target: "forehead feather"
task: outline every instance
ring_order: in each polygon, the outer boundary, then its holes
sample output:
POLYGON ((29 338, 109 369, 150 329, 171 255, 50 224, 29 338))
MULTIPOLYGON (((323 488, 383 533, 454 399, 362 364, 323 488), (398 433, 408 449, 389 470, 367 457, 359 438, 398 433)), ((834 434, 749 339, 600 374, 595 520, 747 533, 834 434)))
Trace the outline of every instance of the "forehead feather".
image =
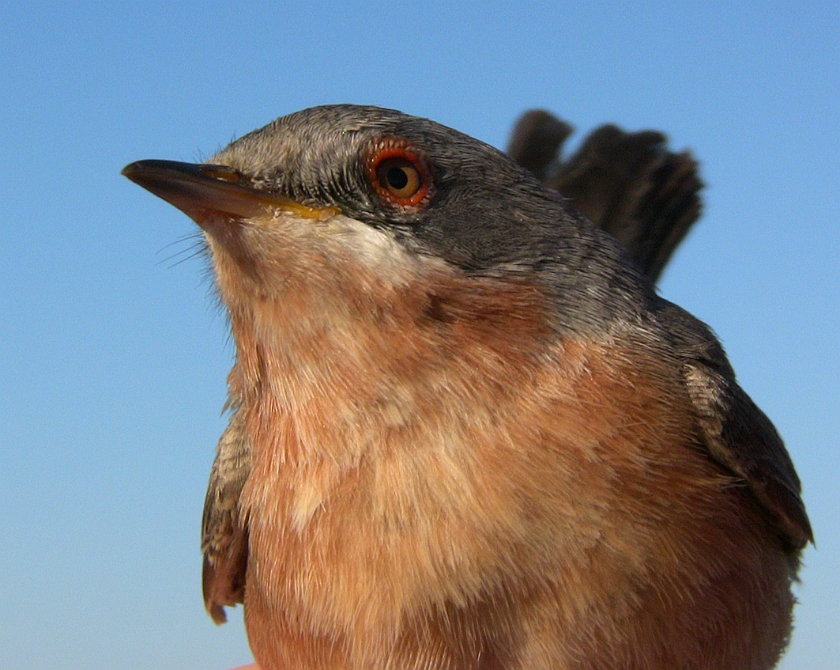
POLYGON ((454 155, 468 162, 482 162, 486 168, 489 156, 503 156, 497 150, 461 133, 426 119, 407 115, 395 110, 367 106, 345 105, 331 105, 307 109, 279 118, 267 125, 236 140, 211 158, 209 162, 229 165, 253 176, 270 174, 279 169, 288 172, 310 173, 314 170, 323 174, 326 169, 339 167, 354 159, 376 138, 391 135, 406 138, 436 159, 446 163, 454 155))
POLYGON ((241 137, 211 158, 211 162, 229 164, 251 175, 267 174, 278 168, 289 170, 299 169, 313 163, 332 162, 357 152, 361 145, 395 125, 401 113, 369 107, 352 107, 344 105, 312 108, 279 118, 265 126, 241 137))

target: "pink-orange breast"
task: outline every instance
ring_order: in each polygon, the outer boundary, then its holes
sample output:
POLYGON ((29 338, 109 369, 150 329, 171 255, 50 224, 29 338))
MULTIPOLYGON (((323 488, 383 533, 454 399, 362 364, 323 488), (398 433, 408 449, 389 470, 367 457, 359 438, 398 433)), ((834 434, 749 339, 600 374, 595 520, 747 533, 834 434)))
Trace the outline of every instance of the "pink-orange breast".
POLYGON ((779 653, 789 629, 791 565, 763 524, 752 498, 708 459, 698 436, 694 413, 675 363, 662 352, 630 337, 555 339, 534 287, 485 285, 485 289, 408 295, 400 312, 323 329, 318 349, 277 352, 258 342, 240 354, 244 368, 260 372, 244 383, 246 422, 256 448, 253 469, 241 499, 250 534, 245 618, 252 647, 264 670, 287 668, 759 668, 779 653))

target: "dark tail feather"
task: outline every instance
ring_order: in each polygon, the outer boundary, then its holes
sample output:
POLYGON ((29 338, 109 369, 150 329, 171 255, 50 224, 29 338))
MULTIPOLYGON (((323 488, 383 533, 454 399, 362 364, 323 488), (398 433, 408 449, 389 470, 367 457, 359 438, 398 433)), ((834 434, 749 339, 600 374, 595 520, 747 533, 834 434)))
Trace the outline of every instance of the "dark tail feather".
POLYGON ((688 151, 677 153, 668 151, 666 135, 653 131, 628 133, 611 124, 599 127, 586 138, 577 153, 565 160, 561 160, 560 147, 571 133, 572 127, 545 111, 536 110, 525 113, 515 125, 507 153, 546 183, 557 189, 591 220, 619 239, 649 278, 656 281, 673 252, 700 215, 702 205, 699 193, 704 185, 699 177, 697 163, 688 151))

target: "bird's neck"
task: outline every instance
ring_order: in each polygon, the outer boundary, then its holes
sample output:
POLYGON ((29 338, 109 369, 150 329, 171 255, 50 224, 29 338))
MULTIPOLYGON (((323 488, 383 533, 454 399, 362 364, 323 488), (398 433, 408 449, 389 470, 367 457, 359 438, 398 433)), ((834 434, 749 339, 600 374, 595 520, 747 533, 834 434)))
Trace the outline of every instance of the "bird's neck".
POLYGON ((428 431, 435 422, 448 422, 466 396, 483 395, 481 402, 492 403, 498 387, 535 364, 536 355, 552 337, 541 290, 530 284, 441 275, 407 285, 383 287, 371 292, 352 292, 352 296, 319 295, 302 290, 277 300, 252 301, 247 308, 230 314, 237 350, 237 395, 241 398, 247 429, 258 453, 284 463, 308 463, 325 460, 349 469, 394 431, 428 431), (416 425, 420 416, 424 417, 424 426, 416 425))

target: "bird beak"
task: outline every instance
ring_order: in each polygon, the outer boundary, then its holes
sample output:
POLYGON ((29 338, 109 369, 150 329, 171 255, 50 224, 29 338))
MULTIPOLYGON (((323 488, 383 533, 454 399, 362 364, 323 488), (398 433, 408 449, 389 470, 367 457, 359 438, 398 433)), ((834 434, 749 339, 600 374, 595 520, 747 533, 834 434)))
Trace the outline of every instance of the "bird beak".
POLYGON ((254 188, 240 172, 228 166, 208 164, 196 164, 162 160, 141 160, 128 165, 121 171, 124 176, 181 210, 200 225, 212 217, 222 216, 233 219, 252 219, 287 212, 303 218, 323 220, 340 213, 338 209, 331 207, 309 207, 287 197, 254 188))

